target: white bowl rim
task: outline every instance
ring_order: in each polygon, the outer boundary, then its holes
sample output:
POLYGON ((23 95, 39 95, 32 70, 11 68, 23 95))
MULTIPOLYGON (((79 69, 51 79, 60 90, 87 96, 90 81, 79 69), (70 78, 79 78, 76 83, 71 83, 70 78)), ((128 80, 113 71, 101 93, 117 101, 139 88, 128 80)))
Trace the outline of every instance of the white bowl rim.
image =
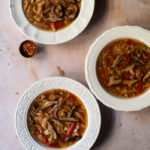
MULTIPOLYGON (((33 149, 36 150, 54 150, 54 148, 49 148, 42 145, 33 139, 28 130, 27 123, 27 114, 29 107, 34 99, 41 93, 48 90, 53 89, 64 89, 69 91, 75 94, 79 97, 80 97, 82 101, 86 107, 88 115, 88 126, 81 140, 80 140, 72 146, 62 149, 63 150, 80 150, 82 147, 82 150, 87 150, 91 148, 95 142, 99 134, 100 129, 101 125, 101 116, 100 109, 96 100, 92 93, 83 85, 77 81, 74 80, 69 78, 63 77, 49 77, 51 78, 46 78, 37 82, 33 84, 25 91, 21 97, 17 107, 16 112, 15 119, 16 119, 15 123, 17 134, 20 140, 26 149, 29 150, 33 149), (95 125, 92 124, 96 123, 95 124, 95 125)), ((58 150, 60 149, 55 149, 58 150)))
POLYGON ((138 26, 130 26, 126 25, 128 26, 121 26, 115 27, 106 31, 100 36, 99 36, 91 46, 86 57, 85 66, 85 74, 86 80, 90 89, 95 96, 100 101, 105 105, 113 109, 120 111, 137 111, 147 107, 150 106, 150 102, 149 98, 150 90, 147 91, 143 94, 139 96, 127 99, 125 98, 116 97, 112 95, 105 91, 103 87, 100 84, 97 77, 96 72, 96 64, 99 54, 105 46, 109 43, 118 39, 122 39, 127 38, 136 39, 143 42, 144 43, 149 46, 150 46, 150 31, 138 26))
POLYGON ((81 4, 81 8, 77 18, 75 20, 72 24, 65 28, 57 31, 57 32, 46 31, 36 27, 29 22, 24 13, 22 6, 22 0, 10 0, 10 12, 15 23, 20 31, 29 38, 33 40, 34 41, 45 44, 53 44, 51 45, 59 44, 67 42, 71 40, 77 36, 86 28, 90 21, 92 17, 94 10, 95 4, 95 0, 82 0, 81 4), (88 9, 89 11, 86 10, 88 9))

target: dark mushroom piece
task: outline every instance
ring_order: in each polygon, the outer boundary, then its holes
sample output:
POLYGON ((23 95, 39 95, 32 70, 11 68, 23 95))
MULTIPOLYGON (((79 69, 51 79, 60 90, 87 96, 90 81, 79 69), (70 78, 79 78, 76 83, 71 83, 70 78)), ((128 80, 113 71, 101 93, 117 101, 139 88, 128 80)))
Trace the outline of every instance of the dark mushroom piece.
POLYGON ((70 122, 77 122, 78 120, 72 117, 67 116, 69 117, 61 117, 61 119, 58 115, 58 113, 62 108, 63 110, 64 105, 60 105, 62 106, 57 106, 59 107, 55 108, 54 115, 55 119, 59 121, 70 122))
POLYGON ((71 117, 74 112, 77 107, 78 109, 78 106, 73 106, 70 113, 69 112, 69 117, 71 117))
POLYGON ((81 136, 74 136, 72 137, 71 135, 69 138, 68 136, 65 140, 65 142, 70 142, 77 141, 83 137, 81 136))
POLYGON ((65 11, 65 19, 68 20, 72 20, 76 18, 78 11, 78 7, 74 4, 69 4, 65 11))
POLYGON ((53 6, 52 9, 52 14, 56 17, 63 17, 64 13, 63 15, 63 9, 62 5, 58 4, 57 4, 53 6))

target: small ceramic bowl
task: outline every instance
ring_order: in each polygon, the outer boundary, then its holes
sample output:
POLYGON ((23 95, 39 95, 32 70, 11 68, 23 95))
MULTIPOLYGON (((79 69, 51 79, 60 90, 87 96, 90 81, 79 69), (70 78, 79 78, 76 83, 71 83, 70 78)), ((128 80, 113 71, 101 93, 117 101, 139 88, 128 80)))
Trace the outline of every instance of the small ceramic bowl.
POLYGON ((73 93, 79 97, 81 99, 85 106, 87 110, 88 118, 88 125, 86 130, 82 138, 78 142, 71 146, 67 148, 61 149, 64 150, 89 150, 96 140, 98 136, 100 130, 101 124, 101 117, 99 108, 96 100, 90 91, 84 86, 78 82, 68 78, 62 77, 54 77, 50 78, 47 78, 36 83, 29 87, 22 96, 19 102, 16 112, 16 128, 18 136, 21 141, 27 150, 54 150, 55 148, 46 147, 43 145, 39 143, 33 138, 29 132, 27 125, 27 113, 30 106, 33 101, 37 96, 46 91, 53 89, 62 89, 67 90, 73 93))
POLYGON ((78 35, 85 29, 89 22, 93 14, 95 4, 95 0, 82 0, 81 4, 81 8, 78 16, 72 24, 65 28, 56 32, 46 31, 47 30, 42 30, 32 25, 27 19, 25 15, 23 10, 22 3, 23 0, 10 0, 10 10, 13 18, 16 24, 23 33, 28 37, 35 41, 45 44, 58 44, 66 42, 74 38, 78 35))
POLYGON ((149 90, 141 95, 136 97, 130 98, 124 98, 116 97, 108 93, 101 85, 97 77, 96 67, 97 63, 97 60, 99 55, 105 46, 109 44, 109 43, 118 39, 129 38, 138 40, 144 43, 149 46, 150 46, 150 31, 147 30, 143 28, 135 26, 119 26, 121 27, 116 27, 105 32, 99 37, 96 40, 92 45, 90 48, 88 53, 86 57, 85 68, 85 70, 86 80, 88 84, 91 91, 93 92, 97 99, 98 99, 107 106, 116 110, 125 111, 135 111, 140 110, 146 107, 150 106, 150 100, 149 96, 150 94, 150 90, 149 90))
POLYGON ((37 46, 36 45, 33 41, 27 40, 26 40, 22 42, 19 48, 20 54, 24 57, 28 58, 32 57, 36 54, 37 50, 37 46), (26 43, 27 48, 28 49, 30 49, 30 52, 29 50, 27 51, 24 50, 24 47, 26 43), (27 45, 28 44, 29 42, 29 45, 27 45))

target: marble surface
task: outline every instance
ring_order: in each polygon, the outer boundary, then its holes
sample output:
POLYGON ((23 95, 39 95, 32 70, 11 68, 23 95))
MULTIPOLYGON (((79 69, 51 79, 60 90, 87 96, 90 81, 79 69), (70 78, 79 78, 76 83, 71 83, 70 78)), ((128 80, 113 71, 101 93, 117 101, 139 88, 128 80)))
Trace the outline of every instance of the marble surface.
MULTIPOLYGON (((99 36, 106 30, 115 26, 122 25, 138 25, 150 29, 150 0, 96 0, 96 5, 94 15, 88 27, 77 37, 71 41, 63 44, 53 46, 38 44, 38 52, 36 56, 30 59, 23 58, 19 53, 18 48, 21 42, 27 39, 17 28, 11 16, 9 9, 9 0, 1 0, 0 7, 0 19, 1 17, 0 26, 0 123, 1 121, 0 130, 0 150, 23 150, 25 149, 17 137, 15 129, 15 112, 17 104, 22 93, 33 83, 46 77, 55 76, 61 76, 57 69, 59 65, 65 72, 65 76, 78 80, 87 86, 84 73, 84 61, 90 45, 99 36)), ((102 115, 102 127, 98 138, 91 150, 134 150, 149 150, 150 146, 150 107, 138 112, 119 112, 109 109, 99 102, 102 115)))

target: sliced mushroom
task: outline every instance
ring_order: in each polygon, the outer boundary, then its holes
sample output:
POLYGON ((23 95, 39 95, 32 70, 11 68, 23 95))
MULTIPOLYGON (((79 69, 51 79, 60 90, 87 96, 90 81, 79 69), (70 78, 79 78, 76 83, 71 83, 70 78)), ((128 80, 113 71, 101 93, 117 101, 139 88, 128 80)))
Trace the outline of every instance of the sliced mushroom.
POLYGON ((82 121, 84 121, 84 119, 82 115, 78 112, 76 111, 74 114, 75 117, 82 121))
POLYGON ((63 7, 59 4, 55 4, 57 5, 53 5, 52 10, 52 14, 56 17, 62 17, 63 15, 63 7))
POLYGON ((132 85, 138 81, 139 80, 124 80, 123 79, 122 84, 128 85, 128 87, 132 86, 132 85))
POLYGON ((65 11, 65 19, 68 20, 72 20, 76 18, 78 11, 78 7, 74 4, 69 4, 65 11))
POLYGON ((43 117, 43 113, 44 112, 40 111, 36 113, 35 116, 36 117, 33 117, 35 121, 39 122, 40 124, 42 121, 43 117))
POLYGON ((132 74, 130 75, 134 75, 135 74, 133 69, 135 65, 136 64, 133 64, 123 69, 121 72, 125 72, 128 71, 132 74))
POLYGON ((67 0, 56 0, 56 4, 58 4, 58 3, 62 5, 64 7, 68 6, 67 5, 67 0))
POLYGON ((122 80, 123 79, 117 79, 119 80, 114 79, 114 76, 111 76, 108 84, 106 85, 108 86, 117 85, 115 84, 120 84, 122 80))
POLYGON ((62 21, 64 19, 61 17, 56 17, 52 14, 51 13, 49 19, 48 17, 49 21, 54 22, 62 21))
POLYGON ((48 128, 47 127, 48 117, 44 117, 41 124, 44 129, 48 128))
POLYGON ((133 62, 138 63, 143 65, 146 64, 142 61, 143 60, 133 55, 131 55, 131 58, 135 61, 133 62))
POLYGON ((148 71, 144 77, 143 80, 144 81, 148 78, 150 77, 150 71, 148 71))
POLYGON ((118 65, 119 64, 121 60, 121 56, 117 56, 113 63, 112 67, 114 67, 118 65))
POLYGON ((37 108, 37 109, 42 110, 40 109, 45 109, 53 105, 59 103, 57 101, 53 101, 43 100, 44 101, 42 105, 37 108))
POLYGON ((140 80, 141 78, 141 72, 139 68, 135 71, 136 77, 136 78, 140 80))
POLYGON ((70 118, 73 114, 76 108, 77 110, 78 106, 73 106, 69 115, 70 118))
POLYGON ((51 120, 58 126, 62 128, 64 127, 62 123, 59 121, 55 119, 51 120))
POLYGON ((64 127, 63 123, 62 123, 59 121, 55 119, 52 120, 53 122, 54 127, 58 134, 59 132, 60 135, 65 134, 64 127))
POLYGON ((44 130, 44 134, 46 135, 50 135, 53 139, 57 139, 57 135, 51 123, 49 122, 47 122, 48 127, 46 128, 48 129, 44 130))
POLYGON ((58 115, 59 110, 61 110, 62 109, 64 105, 60 106, 59 105, 56 109, 55 107, 54 115, 55 119, 59 120, 60 121, 64 121, 73 122, 77 122, 78 120, 72 117, 61 117, 61 119, 58 115))

